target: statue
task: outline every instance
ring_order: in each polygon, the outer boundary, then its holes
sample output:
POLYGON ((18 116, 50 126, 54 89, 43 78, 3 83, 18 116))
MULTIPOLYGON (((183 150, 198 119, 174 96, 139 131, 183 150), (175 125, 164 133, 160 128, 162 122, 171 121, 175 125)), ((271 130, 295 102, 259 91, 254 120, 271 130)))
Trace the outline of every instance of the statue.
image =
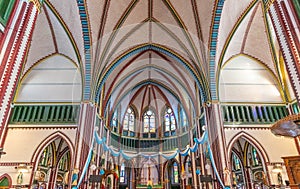
POLYGON ((282 176, 280 172, 278 172, 277 177, 278 183, 280 186, 284 184, 283 183, 282 176))
POLYGON ((17 184, 20 185, 23 183, 23 173, 21 172, 19 172, 19 174, 17 178, 17 184))
POLYGON ((226 186, 230 186, 230 172, 228 168, 226 166, 223 172, 224 176, 224 185, 226 186))
POLYGON ((71 185, 72 186, 77 186, 78 179, 78 175, 79 171, 78 169, 74 169, 72 176, 71 185))

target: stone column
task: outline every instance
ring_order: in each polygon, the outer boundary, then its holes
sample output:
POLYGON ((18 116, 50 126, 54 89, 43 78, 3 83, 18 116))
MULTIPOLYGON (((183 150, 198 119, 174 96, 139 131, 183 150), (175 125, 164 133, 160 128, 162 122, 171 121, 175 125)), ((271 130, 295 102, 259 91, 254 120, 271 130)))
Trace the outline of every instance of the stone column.
MULTIPOLYGON (((96 116, 97 108, 93 104, 88 102, 85 102, 81 104, 81 108, 79 120, 79 124, 76 138, 76 141, 75 164, 73 168, 74 170, 78 169, 79 171, 79 179, 83 173, 84 168, 88 155, 90 148, 93 148, 92 144, 93 134, 94 129, 96 121, 96 116)), ((80 188, 87 188, 87 184, 84 183, 88 181, 88 174, 89 170, 87 170, 81 183, 80 188)))
POLYGON ((0 57, 1 61, 0 68, 0 122, 0 147, 3 147, 5 139, 7 126, 11 109, 10 105, 12 101, 16 88, 17 84, 25 58, 25 55, 29 47, 33 32, 38 13, 42 5, 39 1, 23 0, 17 0, 14 8, 12 12, 10 21, 6 27, 3 35, 1 40, 0 49, 0 57))
MULTIPOLYGON (((206 111, 206 120, 210 145, 211 147, 212 153, 214 157, 214 161, 219 175, 222 180, 223 184, 224 182, 224 178, 223 174, 226 167, 228 167, 227 154, 227 150, 225 141, 225 137, 224 128, 222 122, 220 106, 218 102, 214 102, 214 103, 209 104, 205 107, 206 111)), ((217 186, 219 189, 220 185, 219 182, 216 182, 217 186)), ((211 166, 211 171, 215 174, 212 167, 211 166)))
POLYGON ((296 97, 299 105, 300 103, 300 82, 299 78, 300 68, 300 59, 299 55, 300 47, 300 36, 299 27, 300 23, 292 3, 290 0, 275 0, 268 8, 268 12, 270 17, 272 21, 272 24, 274 28, 278 42, 283 55, 285 65, 296 97))

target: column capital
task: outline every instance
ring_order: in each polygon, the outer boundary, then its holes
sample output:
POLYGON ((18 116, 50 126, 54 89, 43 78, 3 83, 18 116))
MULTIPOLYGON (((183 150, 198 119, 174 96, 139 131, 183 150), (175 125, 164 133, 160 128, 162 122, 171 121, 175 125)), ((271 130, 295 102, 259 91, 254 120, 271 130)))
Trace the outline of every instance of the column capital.
POLYGON ((264 4, 265 10, 268 10, 270 6, 274 3, 275 0, 263 0, 264 4))
POLYGON ((41 10, 42 5, 43 7, 44 0, 29 0, 29 2, 32 2, 40 13, 41 10))

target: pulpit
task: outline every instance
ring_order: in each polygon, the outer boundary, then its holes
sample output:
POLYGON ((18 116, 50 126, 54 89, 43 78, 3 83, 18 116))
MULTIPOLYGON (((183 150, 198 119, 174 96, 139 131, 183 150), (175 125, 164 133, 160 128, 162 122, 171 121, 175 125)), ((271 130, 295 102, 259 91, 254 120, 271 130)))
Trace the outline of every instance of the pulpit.
MULTIPOLYGON (((271 128, 272 133, 279 136, 283 136, 297 138, 295 139, 299 140, 300 134, 300 114, 296 114, 294 115, 289 115, 286 117, 276 122, 271 128)), ((286 168, 289 179, 290 187, 292 189, 300 189, 300 156, 291 156, 289 157, 282 157, 285 163, 286 168)))
POLYGON ((292 156, 288 157, 283 157, 287 171, 288 176, 289 178, 290 188, 293 189, 299 189, 300 187, 300 156, 292 156))

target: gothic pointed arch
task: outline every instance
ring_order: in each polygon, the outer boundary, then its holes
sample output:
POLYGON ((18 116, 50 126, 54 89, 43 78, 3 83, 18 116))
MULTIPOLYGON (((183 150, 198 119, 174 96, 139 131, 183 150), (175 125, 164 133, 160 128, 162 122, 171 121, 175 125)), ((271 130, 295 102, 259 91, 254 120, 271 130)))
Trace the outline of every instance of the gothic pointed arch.
POLYGON ((59 131, 50 135, 42 141, 36 149, 34 154, 32 158, 34 175, 31 179, 31 182, 34 187, 39 187, 43 185, 49 185, 49 187, 59 187, 64 185, 68 183, 70 178, 70 171, 72 168, 72 161, 74 153, 74 147, 70 139, 66 135, 59 131))
POLYGON ((63 133, 59 131, 56 132, 50 135, 42 141, 36 149, 33 155, 31 160, 32 162, 36 162, 39 157, 42 153, 44 148, 50 144, 56 139, 60 137, 67 143, 69 148, 70 148, 71 157, 73 157, 74 151, 74 146, 71 140, 68 136, 63 133))
POLYGON ((6 173, 0 176, 0 188, 4 187, 11 188, 12 184, 12 178, 6 173))
POLYGON ((248 141, 259 150, 266 163, 270 162, 270 160, 265 150, 261 144, 252 136, 247 133, 243 132, 240 132, 233 137, 228 144, 228 158, 230 158, 230 155, 234 144, 239 138, 243 138, 247 140, 248 141))
POLYGON ((232 176, 233 186, 251 188, 253 183, 253 187, 264 185, 268 185, 270 182, 270 176, 268 173, 268 164, 269 160, 264 149, 260 143, 254 139, 254 138, 243 132, 240 132, 230 141, 228 155, 230 164, 230 168, 232 172, 232 176), (248 176, 252 174, 254 176, 248 176), (250 183, 252 183, 250 187, 250 183))

